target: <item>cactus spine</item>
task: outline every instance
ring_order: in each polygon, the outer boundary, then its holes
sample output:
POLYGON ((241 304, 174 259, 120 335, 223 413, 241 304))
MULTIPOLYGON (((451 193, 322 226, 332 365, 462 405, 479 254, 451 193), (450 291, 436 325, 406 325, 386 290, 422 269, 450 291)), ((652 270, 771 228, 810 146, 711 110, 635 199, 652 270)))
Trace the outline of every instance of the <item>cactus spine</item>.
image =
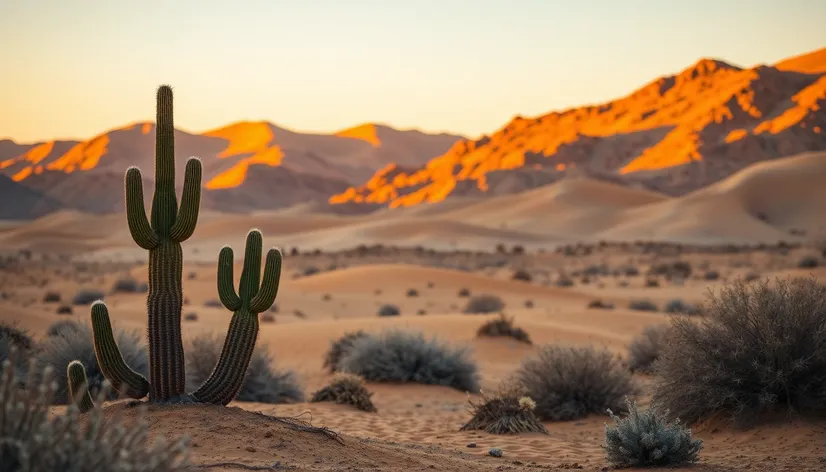
MULTIPOLYGON (((104 376, 120 394, 139 399, 147 395, 152 403, 187 402, 198 401, 225 405, 230 402, 240 388, 254 349, 258 330, 257 314, 271 306, 276 296, 282 261, 281 253, 274 248, 268 252, 261 286, 262 235, 256 230, 249 232, 239 295, 233 289, 233 254, 230 247, 223 248, 219 256, 218 288, 221 300, 234 313, 218 365, 204 385, 191 395, 185 393, 185 365, 181 328, 183 258, 181 244, 193 234, 197 222, 200 200, 202 169, 200 160, 191 157, 187 162, 180 207, 175 193, 174 138, 172 91, 169 86, 161 86, 157 92, 155 187, 150 218, 146 215, 143 199, 142 177, 138 168, 130 167, 125 174, 126 209, 128 226, 135 243, 149 251, 149 291, 147 299, 150 372, 148 381, 126 364, 115 341, 107 307, 102 301, 92 305, 92 322, 96 357, 104 376)), ((86 379, 85 370, 81 362, 73 361, 68 368, 71 395, 85 412, 93 406, 91 396, 85 391, 86 379)))
POLYGON ((226 405, 234 398, 241 386, 254 349, 259 327, 258 314, 270 308, 276 298, 281 271, 282 255, 277 249, 271 249, 267 252, 262 284, 261 279, 262 235, 258 230, 251 230, 247 237, 243 269, 238 294, 234 288, 233 264, 234 258, 233 250, 229 247, 223 247, 219 255, 218 270, 218 288, 219 298, 226 308, 234 312, 218 363, 210 376, 201 387, 192 394, 195 399, 200 402, 226 405), (238 365, 244 365, 245 369, 239 369, 238 365))
POLYGON ((67 369, 68 386, 70 402, 77 406, 82 414, 94 408, 94 404, 88 388, 88 382, 84 366, 80 362, 75 360, 68 364, 67 369))

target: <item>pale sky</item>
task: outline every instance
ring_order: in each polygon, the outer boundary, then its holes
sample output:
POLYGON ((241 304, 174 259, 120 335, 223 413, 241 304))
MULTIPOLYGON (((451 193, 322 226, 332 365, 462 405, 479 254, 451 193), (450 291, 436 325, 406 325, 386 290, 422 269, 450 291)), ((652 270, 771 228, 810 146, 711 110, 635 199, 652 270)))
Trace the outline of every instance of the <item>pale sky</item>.
POLYGON ((515 115, 534 116, 554 110, 618 98, 661 75, 678 72, 702 57, 717 57, 742 66, 768 63, 826 45, 826 1, 822 0, 407 0, 0 0, 0 136, 26 142, 58 138, 84 139, 133 122, 154 120, 154 92, 158 84, 171 83, 176 93, 176 127, 199 132, 243 120, 266 120, 297 131, 331 132, 366 122, 385 123, 395 127, 454 132, 472 136, 494 131, 515 115))

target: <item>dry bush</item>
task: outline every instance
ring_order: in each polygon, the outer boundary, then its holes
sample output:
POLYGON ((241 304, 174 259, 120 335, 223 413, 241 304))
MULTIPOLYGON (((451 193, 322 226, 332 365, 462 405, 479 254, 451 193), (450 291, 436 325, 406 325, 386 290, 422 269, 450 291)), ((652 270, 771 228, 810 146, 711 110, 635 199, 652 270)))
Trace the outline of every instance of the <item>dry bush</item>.
POLYGON ((770 412, 784 408, 802 415, 826 413, 826 287, 812 278, 776 280, 774 287, 765 282, 750 285, 738 282, 724 286, 719 294, 710 294, 705 317, 697 323, 681 318, 672 319, 672 327, 657 365, 658 381, 655 387, 655 399, 675 416, 691 422, 718 415, 726 415, 743 427, 758 420, 761 413, 770 412))
POLYGON ((351 405, 362 411, 373 412, 377 411, 371 400, 373 394, 366 389, 363 379, 355 375, 344 373, 338 373, 333 378, 330 384, 313 394, 311 402, 330 402, 351 405))
POLYGON ((614 304, 598 299, 593 299, 595 300, 590 301, 586 308, 591 309, 603 309, 610 310, 614 309, 614 304))
MULTIPOLYGON (((0 374, 0 433, 0 471, 117 472, 127 471, 140 472, 182 472, 188 469, 186 441, 167 442, 162 438, 154 438, 151 442, 148 424, 141 414, 135 422, 124 422, 116 418, 104 418, 103 410, 98 407, 89 411, 82 420, 75 405, 69 406, 64 414, 50 415, 50 404, 57 385, 52 379, 50 369, 39 372, 38 380, 27 389, 18 388, 26 381, 10 362, 3 362, 0 374)), ((101 402, 106 395, 104 391, 98 398, 101 402)))
POLYGON ((142 287, 138 282, 138 281, 130 276, 124 276, 117 279, 114 283, 112 288, 112 292, 117 293, 137 293, 141 291, 142 287))
MULTIPOLYGON (((234 400, 271 404, 290 403, 303 401, 304 396, 293 371, 279 371, 275 369, 266 344, 257 344, 254 350, 243 382, 234 400)), ((186 348, 186 371, 188 388, 194 390, 205 382, 216 365, 221 353, 225 338, 213 333, 199 335, 192 339, 186 348)))
POLYGON ((605 414, 608 409, 625 412, 624 398, 637 392, 630 373, 620 363, 612 353, 606 350, 596 350, 592 347, 565 347, 549 345, 540 349, 537 357, 525 359, 517 372, 516 378, 529 397, 534 399, 537 405, 535 412, 541 420, 564 421, 582 418, 591 413, 605 414))
POLYGON ((73 310, 71 306, 67 305, 60 305, 56 311, 57 314, 72 314, 73 310))
POLYGON ((46 303, 57 303, 61 301, 61 295, 59 292, 53 291, 48 291, 44 294, 43 298, 43 302, 46 303))
POLYGON ((633 467, 680 466, 697 462, 699 452, 703 446, 702 440, 692 438, 691 431, 677 421, 670 424, 667 420, 667 414, 656 407, 652 407, 643 412, 639 411, 635 403, 628 401, 627 406, 628 414, 621 419, 610 412, 611 417, 616 423, 612 426, 607 424, 605 429, 606 439, 605 449, 607 461, 612 467, 633 467))
POLYGON ((72 304, 77 305, 91 305, 93 302, 104 299, 104 294, 102 291, 94 289, 80 289, 74 296, 72 299, 72 304))
POLYGON ((533 344, 527 332, 521 328, 514 326, 512 317, 508 317, 501 313, 497 318, 489 320, 480 327, 477 331, 477 337, 510 337, 520 342, 528 344, 533 344))
POLYGON ((330 342, 330 347, 325 355, 323 365, 330 373, 339 371, 338 365, 341 359, 352 347, 357 340, 372 335, 360 330, 358 331, 346 333, 338 339, 330 342))
POLYGON ((527 282, 531 282, 533 278, 531 274, 527 271, 523 269, 518 269, 520 270, 515 271, 512 276, 512 280, 519 281, 527 282))
POLYGON ((383 304, 378 311, 378 316, 384 317, 387 316, 400 316, 400 310, 397 305, 389 304, 383 304))
POLYGON ((485 314, 498 312, 504 309, 505 305, 504 301, 499 296, 488 294, 483 294, 471 297, 463 310, 464 313, 469 314, 485 314))
POLYGON ((631 300, 629 303, 628 308, 632 310, 639 311, 646 311, 653 312, 658 311, 658 306, 649 300, 645 300, 639 299, 641 300, 631 300))
POLYGON ((13 363, 22 378, 28 371, 27 359, 35 347, 34 341, 25 330, 19 329, 15 325, 0 321, 0 363, 8 360, 13 363))
POLYGON ((634 338, 628 348, 629 352, 628 365, 631 372, 638 372, 650 374, 653 373, 654 364, 659 357, 665 341, 665 336, 669 328, 669 325, 652 325, 646 327, 641 334, 634 338))
POLYGON ((470 290, 466 288, 461 288, 458 293, 458 296, 461 297, 469 297, 471 294, 470 290))
POLYGON ((479 391, 479 376, 477 366, 469 357, 469 351, 465 348, 453 348, 434 338, 427 339, 423 333, 388 330, 377 336, 368 336, 357 339, 340 360, 338 366, 341 371, 358 375, 369 381, 376 382, 411 382, 425 384, 449 386, 461 390, 475 393, 479 391))
POLYGON ((58 336, 62 335, 64 331, 68 331, 75 332, 79 330, 79 324, 77 321, 64 319, 53 323, 47 328, 46 333, 48 337, 54 336, 58 336))
POLYGON ((700 306, 691 303, 687 303, 680 299, 672 299, 666 303, 664 308, 664 312, 673 314, 697 315, 701 314, 702 310, 700 306))
POLYGON ((466 424, 461 427, 459 431, 481 430, 491 434, 512 434, 536 432, 547 434, 547 430, 534 413, 536 405, 534 401, 517 388, 503 388, 492 397, 488 397, 483 394, 480 402, 474 402, 469 398, 472 417, 466 424))
MULTIPOLYGON (((68 400, 67 366, 73 361, 80 361, 86 368, 89 390, 93 397, 103 388, 105 378, 100 369, 94 349, 93 332, 90 325, 83 323, 75 323, 76 329, 61 329, 58 335, 45 337, 38 345, 37 359, 40 370, 49 366, 54 372, 55 380, 59 383, 54 395, 54 401, 59 404, 65 404, 68 400)), ((137 372, 145 376, 148 374, 148 356, 147 349, 140 334, 136 331, 128 331, 116 329, 114 334, 121 353, 127 364, 137 372)), ((110 392, 109 399, 117 399, 115 392, 110 392)))
POLYGON ((184 315, 184 321, 195 322, 199 319, 197 313, 194 312, 190 312, 184 315))

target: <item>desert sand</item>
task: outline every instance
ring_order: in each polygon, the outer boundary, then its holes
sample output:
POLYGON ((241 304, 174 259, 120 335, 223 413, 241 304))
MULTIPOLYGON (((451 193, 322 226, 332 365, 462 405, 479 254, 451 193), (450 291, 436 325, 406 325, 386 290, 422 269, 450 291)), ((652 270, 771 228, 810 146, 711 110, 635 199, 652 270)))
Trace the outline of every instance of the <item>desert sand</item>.
MULTIPOLYGON (((823 257, 817 244, 826 234, 826 154, 815 153, 754 165, 724 181, 679 198, 588 179, 571 179, 525 193, 485 200, 458 200, 430 206, 383 211, 361 216, 330 215, 300 208, 279 212, 244 214, 203 213, 194 237, 185 244, 184 313, 197 313, 198 321, 184 321, 185 339, 206 331, 225 332, 231 313, 204 304, 216 298, 216 264, 218 248, 229 243, 242 258, 243 238, 248 228, 260 228, 268 245, 284 248, 285 260, 274 323, 262 323, 258 342, 268 345, 278 367, 295 371, 307 396, 331 380, 321 361, 331 340, 358 329, 376 333, 388 327, 416 330, 471 349, 481 373, 483 391, 492 391, 541 346, 549 343, 604 347, 625 356, 629 342, 647 326, 670 321, 662 307, 671 299, 701 304, 709 290, 718 290, 725 282, 751 274, 758 279, 811 274, 826 282, 823 257), (504 338, 476 338, 477 327, 495 315, 464 315, 461 289, 501 296, 506 312, 534 340, 531 346, 504 338), (646 270, 654 263, 679 259, 692 263, 694 276, 678 283, 659 277, 659 287, 647 286, 646 270), (648 299, 660 308, 655 312, 631 311, 629 301, 648 299), (380 304, 398 304, 401 316, 377 317, 380 304), (798 268, 799 261, 807 255, 821 261, 819 268, 798 268), (587 308, 595 298, 616 305, 612 311, 587 308), (518 268, 532 274, 532 281, 511 280, 518 268), (637 267, 642 275, 614 273, 627 266, 637 267), (563 274, 575 282, 570 288, 556 285, 563 274)), ((501 436, 458 430, 469 418, 468 399, 477 397, 447 387, 367 383, 379 413, 365 413, 343 405, 321 403, 271 404, 232 402, 231 408, 151 407, 152 432, 170 437, 190 436, 195 464, 237 463, 280 470, 602 470, 606 465, 603 449, 605 415, 593 415, 578 421, 544 423, 550 435, 536 433, 501 436), (338 439, 292 429, 254 411, 277 417, 297 417, 338 433, 338 439), (491 447, 503 450, 501 459, 487 455, 491 447)), ((8 223, 0 227, 0 246, 6 254, 0 275, 2 321, 15 322, 38 337, 57 319, 88 320, 88 306, 74 306, 72 315, 55 314, 57 304, 42 301, 45 291, 57 291, 65 302, 81 287, 107 290, 125 273, 146 282, 146 254, 132 243, 122 214, 99 216, 62 211, 28 223, 8 223)), ((823 470, 826 453, 826 422, 784 419, 742 431, 715 424, 696 425, 693 432, 706 443, 696 470, 723 471, 823 470)), ((145 295, 141 293, 106 293, 115 328, 146 330, 145 295)), ((643 389, 640 404, 649 402, 649 376, 634 374, 643 389)), ((132 415, 116 402, 106 408, 132 415)))

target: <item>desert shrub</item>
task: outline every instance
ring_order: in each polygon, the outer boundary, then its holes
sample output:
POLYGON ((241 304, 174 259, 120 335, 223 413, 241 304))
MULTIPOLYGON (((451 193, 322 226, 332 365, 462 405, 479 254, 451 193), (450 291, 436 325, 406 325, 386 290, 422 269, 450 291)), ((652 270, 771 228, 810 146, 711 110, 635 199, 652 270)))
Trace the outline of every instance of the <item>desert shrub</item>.
POLYGON ((452 348, 434 338, 428 339, 422 333, 391 330, 376 336, 369 336, 356 339, 352 346, 340 360, 338 365, 341 371, 352 373, 374 382, 412 382, 426 384, 449 386, 464 391, 479 392, 479 376, 476 364, 469 357, 469 351, 464 348, 452 348))
POLYGON ((711 270, 707 271, 703 274, 703 279, 707 281, 713 281, 717 280, 721 277, 720 276, 719 272, 711 270))
POLYGON ((692 438, 691 431, 677 421, 669 423, 666 415, 654 406, 643 412, 639 411, 635 403, 627 401, 627 415, 621 419, 610 412, 614 425, 606 425, 605 431, 606 439, 605 449, 607 461, 613 467, 679 466, 696 462, 703 445, 702 440, 692 438))
POLYGON ((357 340, 372 335, 360 330, 358 331, 346 333, 338 339, 330 342, 330 346, 326 354, 325 354, 323 366, 331 372, 335 372, 339 371, 338 365, 341 359, 352 347, 357 340))
POLYGON ((513 434, 535 432, 547 434, 547 430, 534 413, 536 405, 534 401, 518 388, 503 388, 492 397, 488 397, 483 394, 480 402, 475 402, 469 398, 470 410, 472 417, 466 424, 461 427, 459 431, 481 430, 491 434, 513 434))
POLYGON ((738 282, 724 286, 719 294, 710 294, 705 316, 698 324, 682 318, 672 319, 672 328, 657 365, 658 380, 655 386, 655 399, 677 417, 691 423, 712 416, 727 415, 742 426, 757 420, 760 414, 783 408, 802 414, 826 413, 826 287, 812 278, 778 279, 773 287, 766 282, 750 284, 738 282))
POLYGON ((46 303, 56 303, 61 301, 61 295, 59 292, 53 291, 48 291, 44 294, 43 298, 43 302, 46 303))
POLYGON ((649 300, 645 300, 639 299, 641 300, 631 300, 629 303, 629 309, 637 311, 658 311, 658 306, 649 300))
POLYGON ((691 303, 687 303, 680 299, 673 299, 665 304, 664 310, 666 313, 677 314, 696 315, 701 313, 701 308, 696 305, 691 303))
POLYGON ((652 325, 645 328, 642 333, 634 338, 629 346, 629 356, 628 363, 629 369, 633 372, 652 373, 654 364, 659 357, 665 341, 665 336, 668 330, 668 325, 652 325))
POLYGON ((194 312, 190 312, 184 315, 184 321, 187 321, 194 322, 198 320, 198 314, 194 312))
POLYGON ((139 285, 138 281, 130 276, 125 276, 117 278, 112 287, 112 292, 119 293, 135 293, 139 292, 139 285))
POLYGON ((748 272, 743 276, 743 280, 746 282, 752 282, 757 280, 761 278, 760 274, 756 272, 748 272))
POLYGON ((458 296, 461 297, 469 297, 471 294, 470 290, 466 288, 461 288, 458 293, 458 296))
POLYGON ((343 373, 338 373, 334 377, 329 385, 314 393, 311 402, 330 402, 351 405, 362 411, 373 412, 377 411, 371 400, 373 394, 366 389, 363 379, 355 375, 343 373))
MULTIPOLYGON (((257 344, 253 352, 243 383, 235 398, 236 401, 242 401, 275 404, 298 402, 302 401, 304 396, 293 371, 278 371, 273 366, 273 360, 270 355, 266 344, 257 344)), ((211 333, 197 336, 190 341, 186 350, 186 369, 188 389, 194 390, 205 382, 216 365, 220 356, 224 341, 223 337, 211 333)))
POLYGON ((532 276, 530 273, 523 269, 518 269, 520 270, 515 271, 512 276, 512 280, 519 281, 527 282, 531 282, 532 280, 532 276))
POLYGON ((378 316, 400 316, 400 310, 398 306, 391 304, 383 304, 378 311, 378 316))
POLYGON ((8 339, 10 343, 23 350, 31 350, 34 346, 34 341, 27 331, 4 321, 0 321, 0 337, 8 339))
POLYGON ((419 296, 419 293, 417 289, 411 288, 406 291, 406 296, 409 297, 415 297, 419 296))
POLYGON ((556 279, 555 284, 558 287, 570 287, 574 285, 574 281, 569 277, 564 275, 561 275, 556 279))
POLYGON ((80 289, 74 296, 72 299, 72 304, 77 305, 90 305, 95 301, 104 299, 104 294, 102 291, 94 289, 80 289))
POLYGON ((625 412, 624 398, 637 393, 631 375, 611 352, 590 347, 566 347, 549 345, 541 348, 537 357, 525 359, 517 372, 516 377, 525 390, 526 394, 536 402, 536 414, 541 420, 562 421, 582 418, 591 413, 605 414, 608 409, 625 412))
POLYGON ((819 261, 816 257, 812 256, 805 256, 798 261, 798 268, 817 268, 819 265, 819 261))
MULTIPOLYGON (((104 376, 100 369, 94 350, 94 345, 92 328, 88 324, 76 323, 76 329, 62 329, 59 336, 48 336, 39 343, 37 356, 38 364, 38 371, 49 366, 54 372, 54 377, 58 384, 53 400, 58 404, 64 404, 68 401, 66 372, 68 364, 76 359, 85 365, 90 392, 94 397, 100 392, 105 380, 104 376)), ((140 374, 146 376, 148 372, 148 358, 147 349, 139 333, 135 331, 127 331, 115 329, 115 338, 124 359, 129 366, 140 374)), ((116 392, 110 391, 109 399, 117 398, 116 392)))
POLYGON ((54 336, 58 336, 63 335, 63 332, 66 331, 74 332, 79 330, 79 322, 72 320, 64 320, 66 319, 52 323, 47 329, 45 334, 49 337, 54 336))
POLYGON ((609 310, 614 309, 614 305, 611 303, 605 302, 599 299, 595 299, 590 301, 586 308, 591 309, 604 309, 609 310))
POLYGON ((264 314, 260 314, 260 321, 263 323, 274 323, 277 321, 276 320, 275 316, 271 313, 262 313, 264 314))
POLYGON ((73 312, 73 308, 69 305, 60 305, 56 311, 57 314, 72 314, 73 312))
POLYGON ((685 261, 678 261, 680 260, 667 263, 661 263, 653 265, 648 271, 648 275, 655 276, 664 276, 668 279, 685 279, 689 278, 692 272, 692 268, 691 264, 685 261))
POLYGON ((132 423, 104 417, 103 409, 93 408, 82 420, 78 410, 72 405, 62 414, 50 415, 50 405, 55 386, 49 369, 38 374, 38 383, 27 389, 18 388, 25 380, 11 363, 4 361, 0 375, 0 427, 3 439, 0 449, 0 471, 73 471, 118 472, 127 470, 137 472, 174 472, 188 470, 186 440, 168 443, 162 437, 149 441, 148 423, 141 417, 132 423))
POLYGON ((27 360, 30 356, 35 344, 33 340, 26 331, 18 328, 14 325, 0 321, 0 363, 8 360, 13 363, 23 379, 28 370, 28 365, 27 360))
POLYGON ((205 301, 204 301, 203 305, 204 307, 213 308, 223 308, 223 304, 219 300, 215 299, 210 299, 205 301))
POLYGON ((512 317, 508 317, 502 314, 496 318, 485 322, 477 331, 477 337, 510 337, 520 342, 533 344, 527 332, 521 328, 514 326, 512 317))
POLYGON ((471 297, 462 312, 469 314, 483 314, 499 312, 504 309, 505 305, 504 301, 499 296, 488 294, 484 294, 471 297))
POLYGON ((304 268, 303 273, 304 276, 309 276, 314 275, 320 273, 320 269, 318 267, 314 266, 308 266, 304 268))

